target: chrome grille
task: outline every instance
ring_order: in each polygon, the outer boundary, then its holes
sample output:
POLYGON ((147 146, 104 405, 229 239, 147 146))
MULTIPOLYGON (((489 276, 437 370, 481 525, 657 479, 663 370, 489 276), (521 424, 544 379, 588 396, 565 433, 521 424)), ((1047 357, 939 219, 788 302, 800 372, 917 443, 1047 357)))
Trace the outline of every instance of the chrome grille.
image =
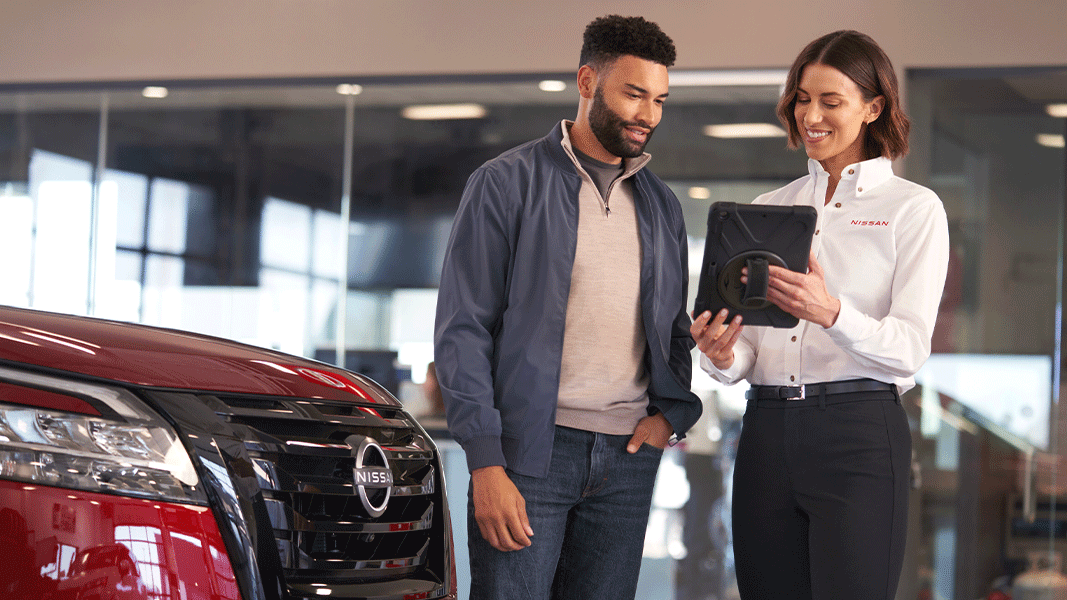
MULTIPOLYGON (((402 580, 420 580, 430 599, 444 594, 445 566, 440 539, 444 527, 435 450, 420 428, 400 409, 378 405, 360 405, 314 400, 242 398, 220 398, 228 410, 221 414, 235 430, 247 428, 244 444, 263 495, 289 595, 301 598, 310 585, 319 584, 354 586, 402 580), (356 458, 351 436, 370 438, 380 446, 393 477, 385 513, 375 519, 361 499, 354 475, 356 458)), ((371 503, 380 504, 386 490, 363 488, 371 503)), ((369 594, 365 597, 388 597, 369 594)))

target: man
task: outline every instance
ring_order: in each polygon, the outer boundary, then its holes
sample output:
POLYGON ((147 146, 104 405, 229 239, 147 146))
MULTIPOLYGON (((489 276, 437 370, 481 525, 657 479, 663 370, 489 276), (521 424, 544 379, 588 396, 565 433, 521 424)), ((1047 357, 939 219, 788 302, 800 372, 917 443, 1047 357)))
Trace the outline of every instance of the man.
POLYGON ((673 193, 644 167, 651 157, 643 151, 659 122, 675 53, 673 43, 655 24, 638 17, 609 16, 594 20, 586 29, 577 80, 580 97, 577 120, 560 122, 546 137, 515 148, 480 167, 467 181, 443 265, 435 335, 435 362, 452 435, 464 448, 472 478, 468 510, 473 598, 634 598, 655 476, 663 449, 673 434, 680 438, 702 412, 698 398, 691 393, 690 319, 685 309, 688 281, 687 241, 680 207, 673 193))

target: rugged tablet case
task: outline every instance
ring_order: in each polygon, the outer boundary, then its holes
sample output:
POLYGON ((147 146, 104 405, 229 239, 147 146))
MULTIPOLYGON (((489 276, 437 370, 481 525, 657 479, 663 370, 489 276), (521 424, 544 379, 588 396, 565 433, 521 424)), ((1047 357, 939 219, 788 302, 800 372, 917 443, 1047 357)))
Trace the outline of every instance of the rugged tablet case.
POLYGON ((766 300, 769 264, 784 267, 800 273, 806 272, 812 239, 817 218, 816 208, 809 206, 785 206, 741 204, 730 202, 716 202, 709 208, 707 237, 694 314, 699 315, 705 310, 716 312, 724 307, 730 310, 730 319, 740 312, 744 325, 789 328, 798 325, 798 319, 766 300), (749 270, 749 284, 740 283, 741 269, 747 266, 749 270))

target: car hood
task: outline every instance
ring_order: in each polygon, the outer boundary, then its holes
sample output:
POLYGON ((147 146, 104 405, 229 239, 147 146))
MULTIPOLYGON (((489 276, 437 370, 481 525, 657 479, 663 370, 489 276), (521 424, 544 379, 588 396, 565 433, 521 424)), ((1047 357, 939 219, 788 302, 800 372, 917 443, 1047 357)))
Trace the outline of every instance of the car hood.
POLYGON ((139 386, 190 390, 400 404, 382 388, 364 376, 316 361, 210 336, 129 323, 0 306, 0 360, 46 367, 139 386))

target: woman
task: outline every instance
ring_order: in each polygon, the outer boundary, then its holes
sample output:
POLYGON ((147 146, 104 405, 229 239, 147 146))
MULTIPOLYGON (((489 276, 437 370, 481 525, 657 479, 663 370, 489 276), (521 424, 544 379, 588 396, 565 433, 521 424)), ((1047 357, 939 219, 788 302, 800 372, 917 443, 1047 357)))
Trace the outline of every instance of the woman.
POLYGON ((818 216, 807 274, 771 266, 768 299, 801 321, 795 329, 744 328, 740 316, 725 324, 726 313, 697 315, 690 331, 702 353, 702 368, 725 385, 746 379, 751 386, 734 473, 733 528, 738 582, 742 600, 810 599, 892 599, 897 586, 905 547, 911 438, 899 395, 914 385, 913 375, 929 356, 931 338, 948 262, 948 229, 943 205, 932 191, 893 175, 890 161, 907 153, 909 122, 900 105, 895 73, 887 56, 870 37, 854 31, 838 31, 813 40, 794 61, 777 111, 793 148, 802 143, 807 153, 809 174, 753 201, 758 204, 815 206, 818 216))

